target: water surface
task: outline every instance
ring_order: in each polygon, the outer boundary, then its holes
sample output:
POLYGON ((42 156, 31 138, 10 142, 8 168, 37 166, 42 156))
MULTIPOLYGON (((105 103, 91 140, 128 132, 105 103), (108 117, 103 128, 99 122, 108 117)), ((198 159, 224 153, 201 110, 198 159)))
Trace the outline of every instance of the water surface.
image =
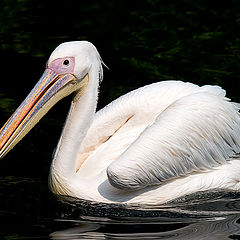
POLYGON ((54 196, 48 191, 47 182, 38 179, 14 177, 5 177, 0 179, 0 236, 6 239, 240 239, 240 194, 226 191, 217 191, 200 193, 178 199, 163 206, 159 206, 153 209, 143 210, 139 207, 135 207, 130 209, 123 206, 100 204, 87 202, 68 197, 54 196))

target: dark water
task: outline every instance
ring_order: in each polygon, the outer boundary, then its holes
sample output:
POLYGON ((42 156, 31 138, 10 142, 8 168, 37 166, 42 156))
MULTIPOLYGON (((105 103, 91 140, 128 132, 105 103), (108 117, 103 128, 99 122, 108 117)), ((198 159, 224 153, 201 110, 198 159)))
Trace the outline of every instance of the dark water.
MULTIPOLYGON (((208 84, 219 84, 227 90, 227 96, 235 101, 240 102, 239 86, 240 72, 240 2, 236 0, 222 1, 195 1, 189 0, 179 1, 143 0, 121 1, 71 1, 0 0, 0 125, 3 125, 14 110, 26 96, 43 72, 48 57, 54 48, 61 42, 75 40, 88 40, 95 44, 110 70, 104 69, 104 80, 101 85, 98 108, 102 107, 117 97, 140 86, 168 79, 179 79, 201 85, 208 84)), ((70 97, 57 105, 0 163, 0 239, 80 239, 240 239, 239 226, 240 195, 235 193, 223 192, 204 193, 185 198, 153 211, 128 210, 123 207, 119 209, 115 206, 106 206, 80 202, 73 199, 57 198, 48 191, 47 182, 52 153, 57 143, 68 110, 70 97)))
POLYGON ((200 193, 185 197, 157 208, 143 211, 138 208, 127 209, 123 206, 109 205, 99 204, 86 202, 70 198, 53 196, 47 189, 46 182, 35 179, 9 177, 1 178, 0 191, 0 237, 6 239, 240 239, 240 194, 226 191, 220 191, 200 193))

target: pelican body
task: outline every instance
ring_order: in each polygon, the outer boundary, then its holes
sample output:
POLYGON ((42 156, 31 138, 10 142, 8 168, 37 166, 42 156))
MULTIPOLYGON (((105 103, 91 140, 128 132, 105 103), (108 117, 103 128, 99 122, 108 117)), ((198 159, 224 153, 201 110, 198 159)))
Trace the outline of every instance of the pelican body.
POLYGON ((73 94, 70 110, 51 165, 50 176, 50 188, 54 193, 96 202, 148 206, 156 206, 185 195, 201 191, 215 189, 229 189, 235 191, 240 191, 240 125, 239 104, 231 102, 225 95, 225 90, 218 86, 205 85, 200 87, 194 84, 177 81, 164 81, 148 85, 128 93, 115 100, 96 113, 99 85, 103 77, 102 62, 99 54, 94 45, 86 41, 64 42, 54 50, 49 59, 44 73, 31 92, 3 127, 0 133, 0 157, 5 156, 33 127, 47 112, 58 101, 69 94, 73 94))

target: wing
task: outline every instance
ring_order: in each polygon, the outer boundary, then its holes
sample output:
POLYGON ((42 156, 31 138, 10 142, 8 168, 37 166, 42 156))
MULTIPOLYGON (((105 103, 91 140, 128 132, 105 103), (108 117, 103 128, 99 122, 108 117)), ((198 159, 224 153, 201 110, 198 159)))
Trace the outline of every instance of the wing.
POLYGON ((182 97, 193 93, 206 91, 211 92, 217 95, 225 96, 225 91, 217 86, 206 86, 200 87, 196 85, 179 81, 163 81, 140 88, 120 97, 96 113, 94 120, 89 129, 86 136, 81 144, 79 151, 80 155, 88 156, 94 150, 109 139, 130 120, 134 120, 132 128, 137 125, 147 125, 152 123, 159 114, 163 111, 171 104, 178 99, 182 97))
POLYGON ((165 110, 161 112, 152 125, 147 127, 144 131, 122 155, 108 167, 107 172, 110 183, 114 186, 121 189, 138 189, 146 186, 159 184, 163 181, 171 179, 188 174, 195 171, 202 171, 207 170, 219 165, 226 163, 228 159, 240 152, 240 126, 239 105, 232 103, 221 94, 204 91, 191 94, 178 99, 170 104, 165 110))

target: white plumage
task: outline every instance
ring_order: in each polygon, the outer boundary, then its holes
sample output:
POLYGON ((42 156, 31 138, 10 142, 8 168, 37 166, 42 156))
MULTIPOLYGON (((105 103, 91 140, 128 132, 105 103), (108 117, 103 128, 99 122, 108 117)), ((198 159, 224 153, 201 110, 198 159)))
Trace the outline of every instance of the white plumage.
POLYGON ((96 49, 91 43, 84 42, 71 42, 60 45, 52 54, 48 62, 48 67, 56 73, 62 66, 55 65, 67 59, 74 59, 73 70, 65 73, 74 74, 76 82, 84 82, 80 87, 76 87, 67 93, 76 92, 66 123, 53 160, 50 178, 50 186, 54 193, 68 195, 83 199, 108 203, 147 204, 155 206, 178 197, 198 191, 221 188, 225 189, 240 190, 240 128, 239 103, 233 103, 225 97, 225 91, 221 87, 208 85, 200 87, 196 85, 179 81, 165 81, 142 87, 123 96, 114 101, 95 114, 99 84, 102 74, 101 59, 96 49))

